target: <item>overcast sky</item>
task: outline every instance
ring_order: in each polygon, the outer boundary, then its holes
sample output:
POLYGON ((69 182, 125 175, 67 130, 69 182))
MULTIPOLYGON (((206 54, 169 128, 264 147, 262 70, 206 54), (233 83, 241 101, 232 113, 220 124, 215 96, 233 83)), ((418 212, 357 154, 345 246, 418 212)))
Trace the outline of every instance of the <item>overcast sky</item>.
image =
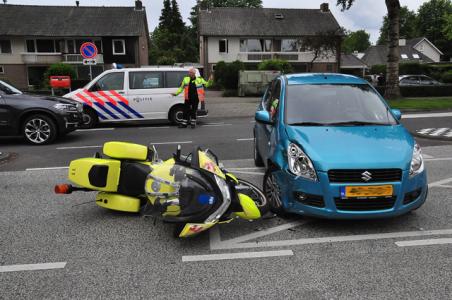
MULTIPOLYGON (((360 29, 364 29, 371 34, 371 40, 374 44, 378 38, 383 16, 386 14, 385 0, 356 0, 354 5, 349 11, 341 12, 336 5, 336 0, 263 0, 264 7, 273 8, 319 8, 321 3, 326 2, 330 3, 330 8, 341 26, 353 31, 360 29)), ((143 3, 146 7, 147 11, 150 30, 153 30, 158 23, 158 19, 161 12, 163 0, 144 0, 143 3)), ((133 6, 136 0, 80 0, 81 5, 85 6, 133 6)), ((8 0, 8 4, 50 5, 75 5, 75 0, 8 0)), ((196 0, 178 0, 182 15, 187 24, 189 24, 188 19, 191 7, 196 3, 196 0)), ((427 0, 400 0, 401 4, 409 7, 409 9, 416 11, 422 3, 427 2, 427 0)))

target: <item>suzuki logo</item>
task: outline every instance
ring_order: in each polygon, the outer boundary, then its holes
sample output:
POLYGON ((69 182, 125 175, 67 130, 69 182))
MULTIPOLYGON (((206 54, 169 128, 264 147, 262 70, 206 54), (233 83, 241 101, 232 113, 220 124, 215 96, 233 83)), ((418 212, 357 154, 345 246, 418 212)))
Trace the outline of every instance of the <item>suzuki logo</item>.
POLYGON ((363 176, 360 178, 367 182, 371 180, 372 178, 372 173, 368 172, 370 171, 366 171, 361 174, 363 176))

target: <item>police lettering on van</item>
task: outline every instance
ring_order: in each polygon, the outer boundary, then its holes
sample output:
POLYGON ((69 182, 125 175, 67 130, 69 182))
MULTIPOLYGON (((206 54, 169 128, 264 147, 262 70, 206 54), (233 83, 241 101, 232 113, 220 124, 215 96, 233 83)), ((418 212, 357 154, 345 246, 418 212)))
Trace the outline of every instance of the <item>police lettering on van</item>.
MULTIPOLYGON (((63 96, 82 103, 84 107, 84 128, 93 128, 100 122, 127 122, 141 120, 167 120, 176 124, 182 120, 184 105, 183 95, 173 96, 183 79, 189 73, 187 68, 163 67, 161 68, 133 68, 108 70, 98 76, 82 89, 78 89, 63 96)), ((199 111, 198 116, 206 116, 207 111, 199 111)))

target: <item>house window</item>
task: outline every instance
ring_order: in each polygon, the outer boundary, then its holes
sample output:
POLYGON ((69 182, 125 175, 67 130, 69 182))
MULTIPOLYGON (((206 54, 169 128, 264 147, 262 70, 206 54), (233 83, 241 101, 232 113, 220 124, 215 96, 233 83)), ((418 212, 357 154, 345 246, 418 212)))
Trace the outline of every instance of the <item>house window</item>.
POLYGON ((272 40, 260 39, 246 39, 248 40, 242 39, 244 40, 240 40, 240 51, 243 52, 271 52, 272 50, 272 40))
POLYGON ((284 52, 298 52, 297 44, 297 40, 295 39, 283 39, 281 42, 281 51, 284 52))
POLYGON ((75 50, 75 41, 73 40, 67 40, 66 43, 67 49, 67 53, 70 54, 76 54, 78 51, 75 50))
POLYGON ((12 53, 11 41, 9 40, 0 40, 0 53, 12 53))
POLYGON ((420 56, 417 54, 413 54, 413 58, 418 59, 420 59, 420 56))
POLYGON ((219 52, 222 53, 228 53, 228 40, 226 39, 222 39, 220 40, 219 41, 219 52))
POLYGON ((0 74, 5 74, 5 71, 4 66, 0 65, 0 74))
POLYGON ((26 49, 28 53, 35 53, 36 51, 36 45, 35 40, 26 40, 26 49))
POLYGON ((55 47, 54 40, 49 40, 39 39, 37 40, 36 41, 36 49, 38 53, 54 53, 55 51, 55 47))
POLYGON ((125 44, 125 40, 123 39, 116 39, 112 41, 113 47, 113 55, 125 55, 126 53, 125 44))
POLYGON ((401 58, 404 59, 408 59, 408 55, 406 54, 401 54, 401 58))

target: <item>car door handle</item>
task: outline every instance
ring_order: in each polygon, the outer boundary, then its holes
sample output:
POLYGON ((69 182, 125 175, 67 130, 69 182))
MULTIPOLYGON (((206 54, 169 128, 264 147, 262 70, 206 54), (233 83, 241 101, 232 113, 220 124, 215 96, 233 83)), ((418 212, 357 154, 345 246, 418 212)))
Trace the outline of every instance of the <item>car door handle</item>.
POLYGON ((118 91, 118 95, 119 94, 123 95, 124 93, 124 91, 118 91))

